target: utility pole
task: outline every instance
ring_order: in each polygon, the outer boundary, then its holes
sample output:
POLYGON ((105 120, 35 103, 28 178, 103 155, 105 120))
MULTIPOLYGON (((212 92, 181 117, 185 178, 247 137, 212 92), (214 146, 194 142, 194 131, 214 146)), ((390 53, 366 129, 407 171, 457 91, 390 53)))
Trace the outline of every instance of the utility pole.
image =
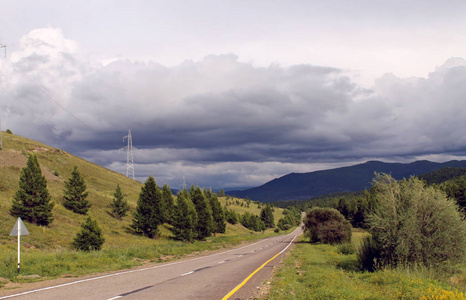
POLYGON ((4 55, 6 59, 7 50, 6 52, 6 45, 0 44, 0 48, 5 48, 5 53, 4 51, 5 54, 4 55))
POLYGON ((123 137, 123 141, 124 141, 126 137, 128 139, 128 143, 126 147, 119 149, 122 150, 127 150, 127 167, 126 176, 132 178, 133 180, 135 179, 134 170, 133 150, 132 142, 131 130, 129 130, 127 136, 123 137))

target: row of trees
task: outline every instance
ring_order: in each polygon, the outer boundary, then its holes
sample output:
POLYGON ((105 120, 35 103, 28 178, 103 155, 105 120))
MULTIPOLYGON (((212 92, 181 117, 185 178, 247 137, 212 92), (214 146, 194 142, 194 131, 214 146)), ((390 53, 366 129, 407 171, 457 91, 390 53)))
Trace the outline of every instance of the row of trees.
MULTIPOLYGON (((49 225, 54 220, 52 209, 55 204, 51 201, 51 197, 48 191, 46 178, 42 174, 38 160, 36 155, 29 155, 26 166, 23 168, 20 175, 19 188, 16 192, 13 198, 10 214, 15 217, 20 217, 28 222, 43 226, 49 225)), ((77 213, 82 214, 86 214, 90 207, 90 203, 86 199, 88 194, 86 190, 86 183, 75 166, 69 179, 65 184, 65 188, 63 198, 63 203, 64 207, 77 213)), ((102 235, 101 230, 96 221, 89 216, 83 223, 73 243, 73 247, 80 250, 100 250, 105 240, 102 235)))
POLYGON ((217 196, 209 190, 202 190, 198 187, 191 186, 190 190, 183 190, 178 193, 176 203, 174 201, 170 188, 165 184, 161 191, 152 176, 149 176, 141 190, 138 200, 131 227, 135 233, 144 235, 150 238, 156 238, 159 234, 159 226, 164 223, 172 225, 171 230, 176 239, 192 242, 196 239, 203 240, 213 234, 225 232, 226 226, 225 215, 217 196))

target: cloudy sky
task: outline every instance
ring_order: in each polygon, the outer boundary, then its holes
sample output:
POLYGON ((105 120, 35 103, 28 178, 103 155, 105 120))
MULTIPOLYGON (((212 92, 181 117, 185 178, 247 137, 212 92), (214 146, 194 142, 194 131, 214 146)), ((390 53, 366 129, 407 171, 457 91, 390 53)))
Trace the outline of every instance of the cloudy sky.
POLYGON ((132 129, 136 178, 143 181, 151 174, 159 184, 167 183, 177 189, 183 181, 213 188, 255 186, 291 172, 306 172, 354 164, 375 159, 390 162, 409 162, 421 159, 440 161, 466 158, 466 37, 466 1, 382 1, 374 0, 334 1, 225 0, 169 1, 6 0, 0 3, 0 44, 8 46, 0 49, 0 115, 3 130, 9 128, 15 133, 62 149, 119 172, 126 173, 126 152, 117 150, 126 145, 122 138, 132 129))

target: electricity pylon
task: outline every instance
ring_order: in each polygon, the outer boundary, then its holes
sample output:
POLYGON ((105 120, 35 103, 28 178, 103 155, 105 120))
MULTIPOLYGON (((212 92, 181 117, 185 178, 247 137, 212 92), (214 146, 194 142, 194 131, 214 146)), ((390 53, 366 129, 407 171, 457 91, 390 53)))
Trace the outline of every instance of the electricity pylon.
POLYGON ((134 170, 133 150, 134 149, 135 149, 132 145, 132 141, 131 130, 129 130, 127 136, 123 137, 123 141, 124 141, 126 137, 128 139, 128 143, 126 147, 121 148, 120 150, 127 150, 127 165, 126 176, 132 178, 133 180, 135 179, 134 170))

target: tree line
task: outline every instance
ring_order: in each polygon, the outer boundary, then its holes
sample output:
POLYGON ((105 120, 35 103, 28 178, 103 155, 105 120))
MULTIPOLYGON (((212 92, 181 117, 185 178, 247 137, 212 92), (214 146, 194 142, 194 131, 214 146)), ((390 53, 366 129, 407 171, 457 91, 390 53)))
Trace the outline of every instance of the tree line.
MULTIPOLYGON (((150 175, 141 188, 137 203, 129 229, 135 234, 147 236, 149 238, 158 238, 160 234, 159 228, 162 224, 167 223, 175 239, 190 242, 197 240, 201 241, 218 233, 225 233, 227 220, 231 224, 241 223, 244 227, 256 231, 261 231, 275 227, 273 212, 275 208, 270 204, 260 204, 262 208, 259 216, 247 212, 241 215, 230 209, 223 208, 216 194, 209 190, 193 186, 188 189, 180 190, 175 198, 166 183, 161 189, 150 175)), ((47 188, 47 182, 43 175, 36 155, 29 155, 26 167, 22 169, 18 189, 13 198, 10 215, 22 218, 26 221, 41 226, 47 226, 54 221, 52 210, 54 206, 47 188)), ((64 182, 65 187, 63 191, 63 207, 78 214, 87 215, 91 205, 88 199, 87 187, 84 178, 75 165, 68 180, 64 182)), ((97 222, 89 216, 81 225, 81 230, 73 241, 73 247, 79 250, 100 250, 105 240, 97 222)), ((112 216, 120 220, 126 216, 130 208, 118 183, 112 200, 109 204, 112 216)), ((277 222, 280 229, 286 230, 300 223, 300 211, 290 209, 285 211, 285 216, 277 222)), ((247 199, 248 207, 252 201, 247 199)))

